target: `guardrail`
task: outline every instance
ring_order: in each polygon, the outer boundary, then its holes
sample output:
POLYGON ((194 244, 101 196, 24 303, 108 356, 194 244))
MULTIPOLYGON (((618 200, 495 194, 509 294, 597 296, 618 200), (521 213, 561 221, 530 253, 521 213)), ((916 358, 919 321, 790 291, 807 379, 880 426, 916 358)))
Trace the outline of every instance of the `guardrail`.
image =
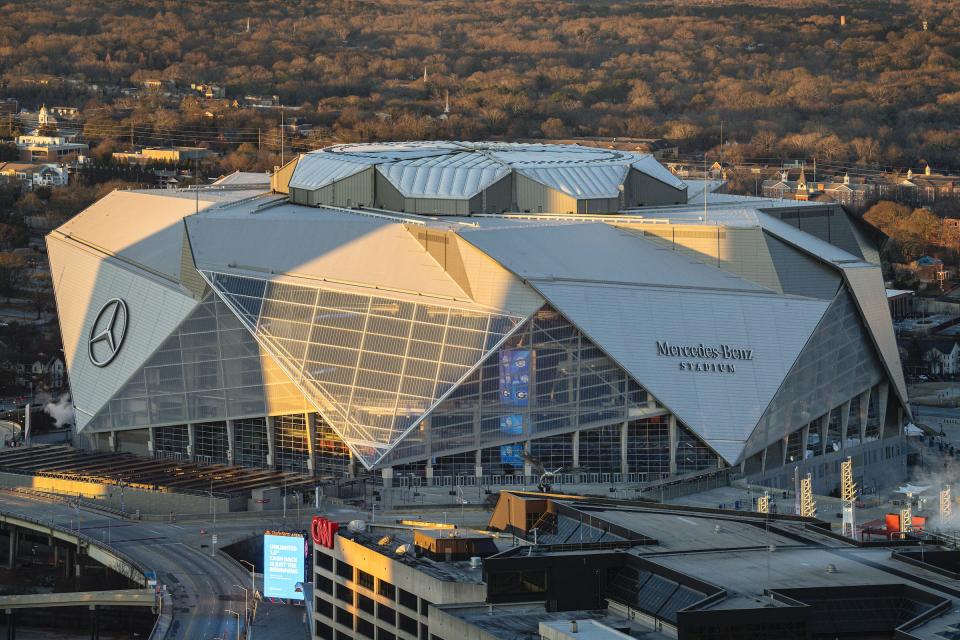
POLYGON ((106 544, 102 541, 86 534, 63 527, 52 521, 47 521, 0 509, 0 516, 13 520, 18 520, 32 524, 45 529, 56 530, 69 537, 73 537, 85 543, 88 547, 93 546, 101 549, 131 567, 140 577, 139 582, 145 586, 147 570, 145 566, 127 554, 106 544))
MULTIPOLYGON (((60 526, 52 521, 46 521, 0 509, 0 516, 33 524, 39 527, 56 530, 69 537, 73 537, 85 543, 88 547, 92 546, 100 549, 105 553, 116 558, 128 566, 140 576, 140 584, 146 587, 149 570, 141 563, 127 554, 89 535, 60 526)), ((172 615, 172 607, 169 595, 164 591, 158 595, 157 617, 148 640, 161 640, 166 637, 170 624, 162 624, 164 612, 164 600, 166 600, 166 609, 168 617, 172 615)), ((61 496, 28 490, 4 489, 16 493, 25 493, 52 502, 71 504, 75 502, 61 496)))

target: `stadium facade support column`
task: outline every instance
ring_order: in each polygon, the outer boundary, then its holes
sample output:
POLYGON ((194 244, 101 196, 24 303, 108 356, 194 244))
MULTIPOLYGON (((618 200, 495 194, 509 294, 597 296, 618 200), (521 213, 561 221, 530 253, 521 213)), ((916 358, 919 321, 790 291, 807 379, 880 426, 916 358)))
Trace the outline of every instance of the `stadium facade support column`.
POLYGON ((801 429, 801 440, 800 461, 803 461, 806 457, 806 453, 809 442, 810 423, 808 423, 801 429))
POLYGON ((235 435, 235 420, 226 420, 225 426, 227 437, 227 461, 228 465, 235 465, 235 448, 236 444, 235 435))
POLYGON ((869 413, 869 406, 871 399, 872 387, 860 394, 859 410, 860 440, 861 444, 866 441, 866 432, 869 413))
POLYGON ((268 468, 275 469, 275 433, 276 419, 272 416, 267 416, 266 423, 267 446, 268 447, 266 463, 268 468))
POLYGON ((579 449, 580 439, 580 431, 574 431, 571 435, 572 457, 572 464, 574 468, 579 468, 580 464, 580 453, 579 449))
POLYGON ((305 413, 305 420, 307 452, 307 468, 309 475, 316 475, 316 426, 317 414, 313 412, 305 413))
POLYGON ((381 471, 383 486, 385 488, 391 488, 393 483, 393 478, 394 472, 393 467, 383 467, 381 471))
POLYGON ((847 431, 849 423, 849 416, 851 403, 850 399, 841 405, 841 428, 840 432, 841 448, 843 449, 847 448, 847 431))
POLYGON ((17 527, 11 526, 9 529, 8 567, 8 569, 12 570, 16 568, 16 559, 18 551, 18 535, 19 531, 17 527))
POLYGON ((820 418, 820 437, 821 455, 825 455, 827 452, 827 447, 828 433, 830 426, 832 410, 820 418))
POLYGON ((677 472, 676 457, 679 437, 677 421, 675 415, 670 415, 668 423, 669 451, 669 473, 674 476, 677 472))
POLYGON ((155 427, 148 427, 148 439, 147 446, 148 452, 152 457, 155 453, 155 427))
POLYGON ((621 424, 621 445, 620 449, 621 453, 620 468, 622 474, 629 474, 628 461, 629 425, 628 421, 621 424))
POLYGON ((187 425, 188 444, 187 442, 187 454, 188 458, 191 462, 195 461, 196 449, 196 425, 191 423, 187 425))
POLYGON ((117 452, 118 448, 117 446, 118 440, 117 435, 117 431, 113 430, 109 432, 108 439, 108 447, 110 452, 117 452))
POLYGON ((426 482, 428 486, 432 484, 433 472, 433 467, 431 463, 433 458, 432 445, 432 422, 429 417, 423 420, 426 449, 425 476, 426 482))
MULTIPOLYGON (((525 459, 523 467, 524 476, 528 477, 533 475, 533 468, 529 461, 525 459)), ((528 441, 523 442, 524 452, 529 456, 531 452, 531 443, 528 439, 528 441)))
POLYGON ((480 408, 476 406, 473 411, 473 426, 474 440, 477 444, 477 449, 475 452, 475 476, 479 478, 483 476, 483 472, 481 450, 480 444, 481 440, 481 423, 480 408))
POLYGON ((891 435, 896 436, 896 432, 888 433, 887 420, 889 393, 889 383, 885 381, 878 384, 878 420, 880 427, 881 440, 891 435))

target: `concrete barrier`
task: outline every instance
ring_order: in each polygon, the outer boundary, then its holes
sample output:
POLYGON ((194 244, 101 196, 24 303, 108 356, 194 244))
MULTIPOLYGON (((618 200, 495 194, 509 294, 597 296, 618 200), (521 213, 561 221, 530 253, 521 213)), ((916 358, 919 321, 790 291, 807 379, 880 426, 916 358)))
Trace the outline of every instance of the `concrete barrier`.
POLYGON ((148 515, 189 514, 210 514, 213 503, 218 513, 244 510, 247 505, 246 497, 215 497, 211 500, 210 496, 172 492, 154 491, 93 482, 36 475, 30 475, 0 472, 0 488, 23 488, 73 498, 79 497, 92 502, 97 506, 101 505, 130 514, 137 512, 148 515))

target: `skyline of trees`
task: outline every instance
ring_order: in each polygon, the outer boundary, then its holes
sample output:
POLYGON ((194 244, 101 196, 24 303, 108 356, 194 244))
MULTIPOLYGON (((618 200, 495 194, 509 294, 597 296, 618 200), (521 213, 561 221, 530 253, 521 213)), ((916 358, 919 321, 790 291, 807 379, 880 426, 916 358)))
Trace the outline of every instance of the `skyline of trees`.
POLYGON ((132 86, 151 78, 169 80, 184 88, 197 81, 223 84, 230 97, 274 93, 315 126, 315 134, 303 144, 413 138, 506 139, 588 135, 662 137, 677 141, 683 152, 717 151, 722 120, 726 154, 750 158, 817 157, 823 161, 960 170, 960 16, 950 0, 894 1, 885 3, 745 0, 712 2, 519 0, 333 1, 299 0, 285 3, 140 1, 123 3, 53 0, 40 5, 6 3, 0 31, 0 95, 13 95, 27 104, 59 101, 85 107, 91 131, 113 148, 124 147, 123 126, 152 127, 145 135, 190 140, 185 132, 259 128, 272 146, 276 144, 274 115, 259 110, 212 107, 195 98, 131 100, 111 95, 78 95, 85 86, 132 86), (449 117, 441 119, 447 92, 452 106, 449 117))

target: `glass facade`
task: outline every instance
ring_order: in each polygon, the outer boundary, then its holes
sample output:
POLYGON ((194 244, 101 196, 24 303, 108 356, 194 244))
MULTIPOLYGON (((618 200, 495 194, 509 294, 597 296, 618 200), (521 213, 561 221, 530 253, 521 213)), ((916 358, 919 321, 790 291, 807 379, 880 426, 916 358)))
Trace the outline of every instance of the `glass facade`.
POLYGON ((168 426, 158 427, 154 429, 154 456, 161 458, 174 458, 179 459, 186 458, 188 454, 189 437, 189 433, 187 425, 172 425, 168 426))
POLYGON ((244 466, 264 469, 267 465, 267 457, 269 448, 267 432, 267 419, 263 417, 237 420, 234 423, 235 450, 234 455, 235 463, 244 466))
POLYGON ((374 465, 425 413, 520 322, 520 318, 397 299, 265 281, 252 278, 205 272, 206 277, 311 399, 367 465, 374 465))
POLYGON ((147 360, 91 421, 88 429, 103 430, 174 423, 201 422, 264 414, 272 410, 292 411, 305 409, 304 397, 267 356, 263 356, 257 343, 227 306, 211 292, 147 360))
POLYGON ((678 439, 676 455, 676 465, 677 473, 682 474, 717 467, 717 457, 698 439, 684 429, 678 429, 678 439))
POLYGON ((318 414, 316 418, 315 447, 315 468, 317 473, 321 475, 333 475, 341 477, 347 475, 351 461, 350 450, 343 441, 318 414))
POLYGON ((307 435, 306 416, 301 414, 279 416, 272 418, 274 429, 275 460, 277 469, 307 474, 308 468, 307 462, 309 455, 307 443, 307 435))
POLYGON ((845 446, 855 446, 861 443, 861 400, 860 396, 856 396, 851 399, 849 406, 849 415, 846 436, 845 446))
POLYGON ((544 307, 516 331, 437 406, 423 422, 391 451, 386 460, 398 463, 480 449, 487 450, 484 467, 508 469, 522 467, 517 443, 527 440, 536 441, 546 435, 611 427, 608 431, 584 435, 591 442, 603 442, 603 447, 592 449, 583 444, 581 463, 593 467, 607 466, 604 457, 616 461, 616 469, 620 467, 620 425, 648 413, 655 413, 662 410, 632 378, 586 338, 576 327, 555 310, 544 307), (500 461, 495 460, 495 445, 500 447, 500 461))
POLYGON ((619 472, 621 467, 622 425, 616 424, 580 432, 578 437, 579 451, 578 467, 581 472, 588 473, 602 473, 619 472))
MULTIPOLYGON (((878 383, 886 377, 857 309, 849 293, 845 289, 840 291, 824 314, 805 347, 791 369, 783 385, 771 402, 752 437, 770 443, 801 428, 819 415, 823 415, 878 383)), ((840 443, 843 437, 852 436, 852 431, 841 435, 831 416, 828 444, 840 443)), ((851 415, 851 425, 857 419, 856 439, 859 440, 859 419, 851 415)))
POLYGON ((226 422, 211 422, 193 425, 194 431, 194 453, 196 461, 208 464, 226 464, 228 460, 227 451, 229 447, 226 426, 226 422))
POLYGON ((644 472, 651 474, 651 478, 666 476, 670 473, 670 448, 669 425, 668 416, 659 416, 628 423, 628 445, 626 455, 627 464, 629 472, 644 472))

